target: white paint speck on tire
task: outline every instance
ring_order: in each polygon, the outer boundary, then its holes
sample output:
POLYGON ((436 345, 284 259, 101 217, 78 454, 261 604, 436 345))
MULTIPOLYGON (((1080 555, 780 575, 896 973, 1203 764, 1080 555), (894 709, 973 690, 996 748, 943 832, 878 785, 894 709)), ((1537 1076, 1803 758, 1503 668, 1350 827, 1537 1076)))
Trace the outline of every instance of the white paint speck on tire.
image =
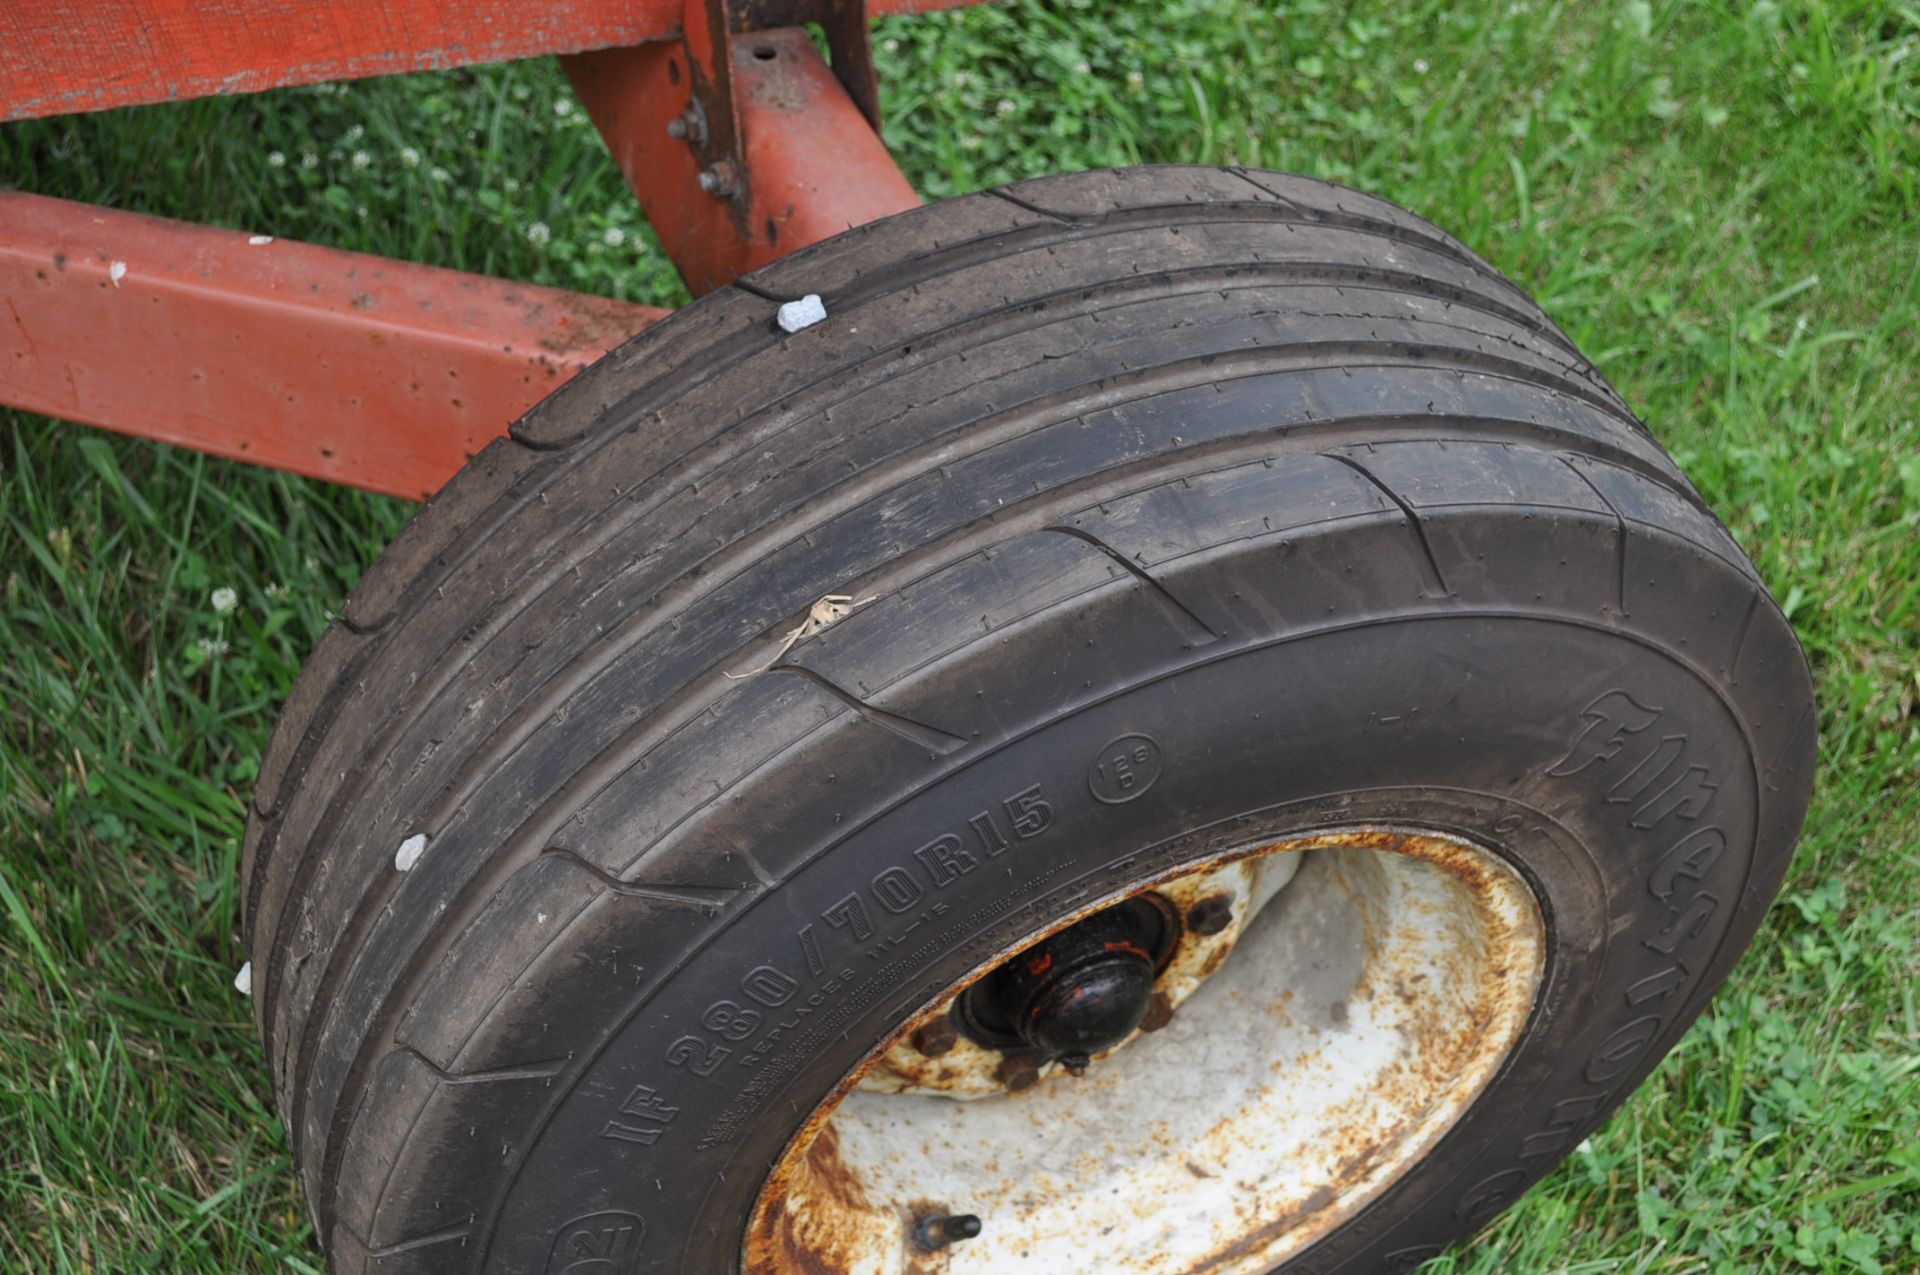
POLYGON ((777 314, 777 322, 781 329, 790 334, 799 332, 824 320, 828 314, 819 294, 808 294, 798 300, 781 304, 777 314))
POLYGON ((406 872, 416 864, 427 846, 428 840, 426 834, 415 834, 402 841, 394 856, 394 866, 397 871, 406 872))

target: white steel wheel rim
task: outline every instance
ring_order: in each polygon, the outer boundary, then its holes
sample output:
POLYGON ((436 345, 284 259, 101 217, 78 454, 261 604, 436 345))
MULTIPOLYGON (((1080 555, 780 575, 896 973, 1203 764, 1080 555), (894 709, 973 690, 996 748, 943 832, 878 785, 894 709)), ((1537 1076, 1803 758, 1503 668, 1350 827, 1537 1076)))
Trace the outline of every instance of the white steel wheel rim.
MULTIPOLYGON (((942 998, 875 1050, 806 1121, 768 1177, 750 1218, 743 1255, 744 1275, 785 1275, 814 1269, 844 1275, 1071 1275, 1262 1275, 1349 1219, 1430 1152, 1498 1073, 1524 1032, 1544 972, 1545 926, 1527 882, 1493 851, 1443 833, 1365 826, 1240 847, 1128 892, 1167 889, 1253 857, 1296 856, 1297 870, 1160 1030, 1133 1036, 1076 1078, 1053 1072, 1020 1093, 947 1095, 860 1085, 953 997, 942 998), (934 1250, 915 1242, 914 1228, 930 1216, 978 1215, 981 1234, 934 1250)), ((1014 954, 1007 951, 963 980, 961 988, 1014 954)))

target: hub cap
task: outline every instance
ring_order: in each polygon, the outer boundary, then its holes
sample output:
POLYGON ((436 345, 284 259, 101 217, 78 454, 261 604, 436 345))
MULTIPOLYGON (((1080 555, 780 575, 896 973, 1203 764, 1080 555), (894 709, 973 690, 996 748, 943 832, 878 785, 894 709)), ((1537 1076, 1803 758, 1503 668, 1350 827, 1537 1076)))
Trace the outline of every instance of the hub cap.
POLYGON ((959 1001, 954 1011, 975 1043, 1009 1052, 1032 1051, 1037 1064, 1054 1061, 1073 1074, 1084 1073, 1093 1056, 1116 1047, 1134 1034, 1146 1017, 1163 956, 1173 942, 1173 928, 1158 902, 1139 897, 1103 910, 1041 940, 976 983, 959 1001))

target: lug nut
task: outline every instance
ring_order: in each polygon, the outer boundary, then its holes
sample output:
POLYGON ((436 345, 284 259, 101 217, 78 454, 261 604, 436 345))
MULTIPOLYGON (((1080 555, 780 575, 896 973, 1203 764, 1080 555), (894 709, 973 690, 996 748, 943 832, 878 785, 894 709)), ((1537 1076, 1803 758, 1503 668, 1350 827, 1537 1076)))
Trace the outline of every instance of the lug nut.
POLYGON ((1233 918, 1231 896, 1224 894, 1216 894, 1198 901, 1187 913, 1186 922, 1189 929, 1198 934, 1208 936, 1219 934, 1231 924, 1233 918))
POLYGON ((1006 1056, 997 1069, 996 1077, 1009 1092, 1019 1092, 1038 1084, 1041 1063, 1032 1055, 1023 1053, 1006 1056))
POLYGON ((912 1034, 911 1041, 916 1051, 925 1057, 932 1058, 943 1056, 952 1050, 958 1042, 958 1033, 948 1016, 943 1015, 918 1029, 912 1034))
POLYGON ((1174 1012, 1170 999, 1165 992, 1156 992, 1150 1000, 1148 1010, 1140 1025, 1140 1030, 1145 1033, 1157 1032, 1171 1023, 1174 1012))
POLYGON ((928 1217, 917 1224, 912 1235, 916 1245, 925 1251, 935 1251, 945 1248, 956 1241, 974 1238, 982 1232, 982 1222, 978 1216, 969 1214, 928 1217))

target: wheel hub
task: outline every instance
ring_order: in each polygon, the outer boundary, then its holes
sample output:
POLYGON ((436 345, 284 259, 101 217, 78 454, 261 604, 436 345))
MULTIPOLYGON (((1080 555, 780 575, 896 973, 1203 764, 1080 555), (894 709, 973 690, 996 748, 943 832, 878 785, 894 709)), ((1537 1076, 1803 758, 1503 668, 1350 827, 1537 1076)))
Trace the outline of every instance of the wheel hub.
MULTIPOLYGON (((1074 1074, 1060 1055, 1082 1053, 1100 1065, 1171 1022, 1179 1008, 1224 966, 1247 928, 1286 885, 1302 862, 1299 855, 1268 855, 1235 860, 1177 878, 1113 906, 1120 933, 1083 946, 1099 948, 1107 941, 1129 941, 1153 955, 1154 972, 1142 1016, 1128 1034, 1067 1048, 1064 1041, 1033 1040, 1020 1029, 1028 1003, 1020 988, 1062 972, 1072 974, 1075 952, 1090 956, 1078 940, 1068 940, 1065 960, 1056 950, 1054 967, 1037 978, 1009 968, 1079 928, 1072 926, 1003 962, 925 1014, 857 1082, 861 1091, 973 1101, 1022 1091, 1055 1076, 1074 1074)), ((1109 987, 1102 997, 1109 1005, 1117 992, 1109 987)))
POLYGON ((1139 897, 1097 913, 1049 937, 999 967, 969 990, 959 1003, 959 1017, 967 1034, 980 1044, 1003 1049, 1023 1047, 1077 1075, 1084 1072, 1094 1056, 1118 1046, 1138 1029, 1149 1012, 1156 978, 1171 942, 1173 928, 1161 904, 1139 897))
POLYGON ((1438 833, 1360 826, 1246 845, 1065 922, 982 968, 883 1043, 806 1122, 764 1184, 744 1241, 743 1275, 822 1269, 853 1275, 915 1275, 933 1257, 952 1275, 1050 1275, 1088 1268, 1088 1236, 1100 1236, 1099 1269, 1119 1275, 1264 1273, 1350 1218, 1435 1147, 1469 1108, 1520 1040, 1544 972, 1544 919, 1527 882, 1493 851, 1438 833), (1150 984, 1151 960, 1154 917, 1171 933, 1165 965, 1150 984), (1097 1061, 1082 1079, 1061 1079, 1077 1052, 1097 1061), (1148 1018, 1134 1020, 1145 985, 1148 1018))

